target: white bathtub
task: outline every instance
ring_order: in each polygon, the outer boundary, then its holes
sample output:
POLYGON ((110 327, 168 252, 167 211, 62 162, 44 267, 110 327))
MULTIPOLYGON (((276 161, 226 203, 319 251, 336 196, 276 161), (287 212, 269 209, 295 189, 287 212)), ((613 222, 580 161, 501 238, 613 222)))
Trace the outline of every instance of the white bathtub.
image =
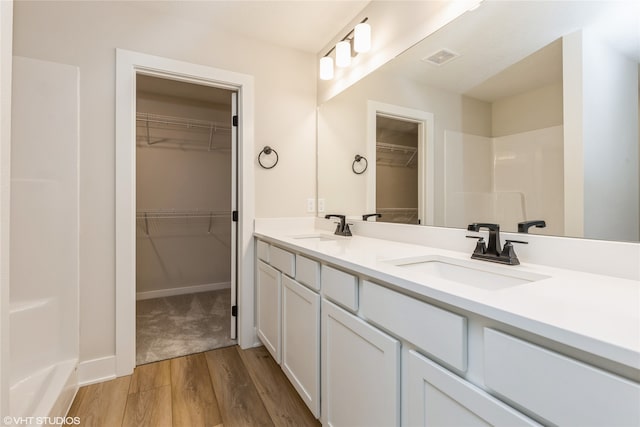
POLYGON ((65 416, 77 389, 77 380, 76 371, 78 360, 65 354, 65 341, 63 324, 64 314, 57 300, 52 298, 14 302, 10 303, 10 367, 10 416, 15 417, 60 417, 65 416))

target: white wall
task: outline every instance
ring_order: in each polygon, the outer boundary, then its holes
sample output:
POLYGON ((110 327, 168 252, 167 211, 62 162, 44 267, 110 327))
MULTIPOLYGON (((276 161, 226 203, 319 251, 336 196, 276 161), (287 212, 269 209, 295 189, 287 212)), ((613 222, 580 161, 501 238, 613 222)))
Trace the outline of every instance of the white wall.
MULTIPOLYGON (((80 68, 81 141, 80 154, 80 221, 81 345, 80 358, 85 361, 115 354, 115 221, 114 217, 115 181, 114 109, 115 101, 115 48, 121 48, 253 75, 255 79, 255 134, 256 154, 265 145, 272 145, 280 153, 280 162, 275 169, 268 171, 255 167, 256 217, 272 217, 288 215, 306 216, 306 199, 315 193, 315 158, 311 154, 315 149, 316 68, 314 55, 223 32, 212 26, 183 21, 171 14, 163 2, 17 2, 14 17, 14 53, 19 55, 75 65, 80 68)), ((179 7, 198 9, 196 3, 185 2, 179 7)))
POLYGON ((589 238, 630 241, 639 241, 638 220, 639 216, 638 157, 638 82, 637 63, 618 53, 591 31, 585 30, 583 34, 583 61, 584 119, 583 123, 585 182, 585 193, 584 206, 585 212, 584 235, 589 238))
POLYGON ((639 206, 638 85, 638 64, 622 56, 600 39, 596 33, 589 29, 573 33, 563 38, 565 146, 565 208, 566 217, 565 230, 567 235, 610 240, 637 241, 639 237, 639 206))
POLYGON ((543 86, 524 93, 500 99, 492 103, 492 136, 497 137, 509 135, 556 126, 563 124, 563 86, 562 81, 554 84, 543 86))

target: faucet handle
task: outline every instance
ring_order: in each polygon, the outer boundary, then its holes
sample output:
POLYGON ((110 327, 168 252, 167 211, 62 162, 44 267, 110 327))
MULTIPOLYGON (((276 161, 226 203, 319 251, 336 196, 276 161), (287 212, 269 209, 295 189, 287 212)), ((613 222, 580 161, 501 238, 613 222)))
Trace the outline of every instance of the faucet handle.
POLYGON ((350 228, 353 224, 351 223, 345 223, 345 225, 343 231, 343 235, 346 236, 352 236, 352 234, 350 228))
POLYGON ((501 257, 509 259, 509 265, 518 265, 519 261, 513 247, 512 243, 524 244, 528 244, 528 242, 516 240, 506 240, 501 255, 501 257))
POLYGON ((471 236, 467 235, 466 237, 469 238, 473 238, 478 239, 476 246, 474 250, 474 254, 485 254, 486 252, 486 245, 484 241, 484 237, 480 236, 471 236))

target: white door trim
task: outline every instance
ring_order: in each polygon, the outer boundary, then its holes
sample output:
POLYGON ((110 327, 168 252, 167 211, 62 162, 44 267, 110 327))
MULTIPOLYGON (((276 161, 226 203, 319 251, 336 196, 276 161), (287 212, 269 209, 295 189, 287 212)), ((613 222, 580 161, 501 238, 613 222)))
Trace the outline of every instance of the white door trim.
POLYGON ((238 130, 238 174, 237 191, 239 216, 237 253, 238 267, 238 342, 243 349, 255 344, 253 288, 254 269, 253 258, 254 186, 254 81, 253 76, 116 48, 116 210, 115 214, 116 236, 116 319, 116 376, 131 375, 135 366, 135 259, 136 238, 135 217, 136 196, 135 179, 136 175, 135 146, 136 74, 152 75, 187 82, 236 90, 238 94, 239 125, 238 130))
POLYGON ((371 160, 369 167, 370 171, 367 175, 367 195, 366 200, 367 212, 375 212, 376 208, 376 117, 380 113, 386 116, 416 123, 419 125, 418 158, 419 156, 418 187, 419 198, 418 205, 419 216, 422 225, 434 225, 435 215, 434 203, 435 177, 434 147, 435 143, 434 117, 433 113, 394 105, 370 100, 367 104, 367 158, 371 160))

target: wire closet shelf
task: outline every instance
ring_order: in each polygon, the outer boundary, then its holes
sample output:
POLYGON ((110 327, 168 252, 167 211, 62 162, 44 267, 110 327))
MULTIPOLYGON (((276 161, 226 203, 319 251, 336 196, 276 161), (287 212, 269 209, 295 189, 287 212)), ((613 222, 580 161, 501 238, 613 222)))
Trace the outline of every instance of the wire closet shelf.
POLYGON ((417 148, 415 147, 380 142, 376 142, 376 152, 377 156, 376 163, 380 165, 398 167, 406 167, 413 168, 417 167, 417 148))
POLYGON ((154 235, 158 236, 212 234, 216 225, 222 224, 225 225, 230 222, 231 211, 182 210, 144 210, 136 212, 136 224, 139 235, 147 237, 154 235))
POLYGON ((136 116, 136 140, 138 146, 157 146, 186 149, 211 151, 222 150, 229 150, 231 142, 231 125, 228 123, 200 120, 138 112, 136 116))
POLYGON ((382 214, 382 220, 386 222, 400 223, 409 224, 418 224, 418 208, 377 208, 375 212, 382 214))

